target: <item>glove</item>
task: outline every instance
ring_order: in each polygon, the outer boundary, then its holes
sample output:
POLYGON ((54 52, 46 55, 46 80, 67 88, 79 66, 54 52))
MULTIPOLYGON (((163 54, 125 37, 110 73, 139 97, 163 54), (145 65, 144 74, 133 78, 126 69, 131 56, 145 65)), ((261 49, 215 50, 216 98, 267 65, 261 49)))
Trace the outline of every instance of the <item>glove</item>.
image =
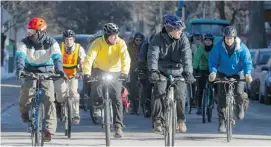
POLYGON ((127 80, 128 79, 128 75, 123 73, 122 72, 119 76, 120 80, 121 79, 127 80))
POLYGON ((86 73, 83 77, 83 80, 87 82, 88 81, 91 79, 91 75, 87 74, 86 73))
POLYGON ((253 80, 251 75, 247 75, 247 73, 245 76, 246 82, 251 83, 253 80))
POLYGON ((25 72, 22 70, 18 70, 17 69, 16 74, 17 79, 20 79, 21 75, 25 72))
POLYGON ((153 71, 155 70, 151 71, 149 76, 149 80, 152 82, 158 81, 160 78, 159 79, 159 75, 158 71, 153 71))
POLYGON ((192 74, 188 73, 184 73, 183 75, 184 79, 188 82, 187 83, 191 84, 195 82, 196 80, 192 74))
POLYGON ((63 78, 65 74, 63 70, 55 69, 55 73, 58 74, 60 74, 63 78))
POLYGON ((212 82, 216 79, 216 74, 217 73, 213 72, 209 74, 209 81, 212 82))

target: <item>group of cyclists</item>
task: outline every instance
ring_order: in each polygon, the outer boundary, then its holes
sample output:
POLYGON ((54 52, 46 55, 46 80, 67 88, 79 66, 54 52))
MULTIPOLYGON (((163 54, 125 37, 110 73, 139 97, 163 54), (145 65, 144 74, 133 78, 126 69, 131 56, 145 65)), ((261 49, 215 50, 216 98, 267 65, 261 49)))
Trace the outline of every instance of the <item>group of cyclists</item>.
MULTIPOLYGON (((186 95, 186 90, 187 84, 193 84, 196 80, 193 73, 200 73, 200 79, 197 81, 198 85, 197 96, 199 103, 197 115, 201 113, 201 109, 200 100, 207 76, 210 82, 214 81, 217 77, 233 77, 239 79, 244 79, 248 82, 252 82, 251 72, 252 68, 252 62, 250 53, 248 49, 237 36, 237 30, 232 26, 226 27, 223 31, 223 39, 214 45, 214 37, 210 32, 203 35, 203 44, 197 45, 191 45, 189 40, 184 31, 186 27, 183 21, 176 15, 168 14, 163 19, 163 27, 160 32, 156 32, 146 38, 142 33, 136 33, 131 42, 127 46, 124 40, 118 36, 120 31, 118 26, 113 23, 106 23, 103 27, 103 35, 95 39, 91 44, 86 54, 85 51, 80 44, 75 42, 75 32, 71 30, 67 30, 63 32, 64 42, 58 44, 55 39, 46 33, 47 25, 44 19, 36 17, 31 19, 27 25, 27 36, 19 44, 16 53, 16 76, 19 77, 23 73, 56 73, 70 80, 60 79, 54 82, 51 80, 42 81, 42 87, 45 91, 44 103, 45 107, 46 127, 44 134, 45 140, 50 141, 52 136, 56 131, 57 123, 57 116, 61 116, 61 105, 65 99, 66 89, 69 88, 70 95, 73 99, 73 122, 78 125, 80 121, 79 109, 78 76, 82 76, 84 81, 89 81, 93 77, 97 77, 109 73, 115 78, 128 79, 128 74, 130 77, 130 81, 128 85, 132 107, 131 114, 137 114, 138 102, 135 90, 138 76, 143 87, 142 96, 145 109, 144 116, 151 117, 152 121, 153 131, 161 133, 163 129, 164 114, 163 99, 166 95, 167 81, 160 80, 169 76, 185 78, 185 82, 181 81, 177 81, 174 95, 177 102, 177 119, 176 132, 187 132, 185 111, 186 95), (55 99, 59 104, 56 108, 55 99)), ((110 83, 109 94, 112 101, 114 129, 116 138, 121 138, 124 136, 123 129, 123 108, 121 96, 123 84, 120 80, 115 82, 110 83)), ((19 109, 23 122, 28 122, 29 118, 28 109, 28 105, 33 97, 33 89, 35 86, 35 81, 31 80, 23 80, 21 87, 19 102, 19 109)), ((235 89, 237 108, 235 113, 238 119, 244 119, 244 112, 247 108, 248 100, 244 95, 245 82, 238 82, 235 89)), ((225 96, 224 85, 218 84, 216 90, 217 94, 218 108, 219 124, 218 128, 219 132, 225 132, 225 109, 226 105, 225 96)), ((102 94, 98 92, 98 87, 103 83, 98 81, 91 84, 91 96, 93 100, 92 104, 98 106, 103 104, 102 94)))

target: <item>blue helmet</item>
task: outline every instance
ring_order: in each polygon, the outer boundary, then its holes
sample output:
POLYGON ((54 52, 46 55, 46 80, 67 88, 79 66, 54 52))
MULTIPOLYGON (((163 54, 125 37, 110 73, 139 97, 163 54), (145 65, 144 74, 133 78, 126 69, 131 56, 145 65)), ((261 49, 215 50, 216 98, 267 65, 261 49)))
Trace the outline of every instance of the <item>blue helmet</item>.
POLYGON ((202 38, 206 39, 209 39, 214 40, 214 35, 211 33, 209 32, 203 35, 205 36, 202 38))
POLYGON ((174 28, 185 29, 186 27, 182 20, 177 16, 175 15, 169 14, 165 16, 164 19, 164 26, 168 26, 174 28))

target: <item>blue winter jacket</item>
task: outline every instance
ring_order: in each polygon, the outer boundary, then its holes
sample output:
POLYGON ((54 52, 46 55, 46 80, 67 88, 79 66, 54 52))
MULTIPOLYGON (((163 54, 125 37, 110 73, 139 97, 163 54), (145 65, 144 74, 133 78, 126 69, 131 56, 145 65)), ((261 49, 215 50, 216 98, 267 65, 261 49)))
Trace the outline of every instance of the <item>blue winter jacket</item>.
POLYGON ((236 37, 236 45, 234 53, 230 56, 228 54, 227 50, 226 50, 224 41, 222 40, 217 43, 211 51, 209 55, 209 58, 208 62, 209 66, 209 71, 212 72, 219 72, 223 73, 227 76, 237 75, 242 73, 246 74, 251 75, 252 66, 252 62, 251 55, 248 49, 245 44, 241 42, 240 38, 236 37))

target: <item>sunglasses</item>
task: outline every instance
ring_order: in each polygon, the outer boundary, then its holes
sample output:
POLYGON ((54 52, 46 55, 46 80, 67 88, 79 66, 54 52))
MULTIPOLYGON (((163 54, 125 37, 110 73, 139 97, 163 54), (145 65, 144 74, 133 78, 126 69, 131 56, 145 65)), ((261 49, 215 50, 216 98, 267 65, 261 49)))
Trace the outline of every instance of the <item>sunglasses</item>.
POLYGON ((36 34, 38 32, 36 30, 32 29, 27 29, 27 32, 28 36, 32 36, 36 34))

